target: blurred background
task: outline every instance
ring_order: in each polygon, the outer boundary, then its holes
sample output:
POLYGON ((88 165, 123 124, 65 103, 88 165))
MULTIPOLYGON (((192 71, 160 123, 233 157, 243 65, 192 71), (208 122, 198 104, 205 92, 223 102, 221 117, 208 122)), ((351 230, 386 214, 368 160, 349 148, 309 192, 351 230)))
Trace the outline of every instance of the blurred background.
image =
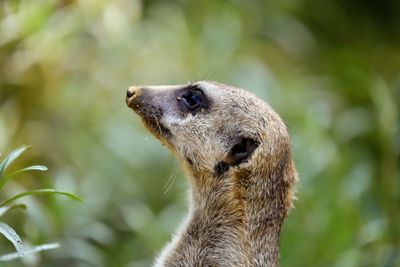
MULTIPOLYGON (((77 194, 85 200, 81 204, 62 197, 37 197, 24 199, 28 212, 12 211, 0 219, 16 228, 25 243, 31 245, 59 241, 61 248, 27 257, 0 266, 115 266, 138 267, 150 266, 154 257, 168 240, 186 211, 186 180, 177 160, 148 133, 143 129, 139 120, 125 105, 125 92, 130 84, 179 84, 201 79, 215 80, 247 89, 270 103, 285 120, 291 133, 295 160, 300 177, 296 207, 285 222, 281 240, 281 266, 324 266, 341 267, 364 266, 400 266, 400 124, 399 119, 400 97, 400 2, 396 0, 377 1, 345 0, 320 1, 316 0, 219 1, 209 0, 164 1, 158 0, 63 0, 45 0, 25 1, 0 1, 0 150, 3 156, 22 144, 30 144, 34 147, 13 165, 14 169, 30 164, 46 164, 49 172, 26 174, 7 184, 0 197, 4 198, 20 191, 46 187, 52 187, 77 194)), ((0 254, 14 251, 10 242, 0 236, 0 254)))

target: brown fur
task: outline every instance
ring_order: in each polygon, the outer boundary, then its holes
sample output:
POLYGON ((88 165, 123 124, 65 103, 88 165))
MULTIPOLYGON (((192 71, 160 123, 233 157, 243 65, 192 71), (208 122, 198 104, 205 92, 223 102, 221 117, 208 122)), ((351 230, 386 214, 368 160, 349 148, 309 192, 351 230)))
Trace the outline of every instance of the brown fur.
POLYGON ((166 247, 157 260, 155 267, 202 266, 275 267, 279 265, 279 236, 283 221, 292 205, 294 186, 298 178, 291 156, 290 142, 286 127, 280 118, 268 104, 246 91, 218 83, 201 81, 193 84, 180 86, 148 87, 132 87, 128 92, 127 102, 142 118, 146 126, 161 142, 166 144, 183 162, 188 172, 191 185, 191 194, 189 214, 170 244, 166 247), (178 107, 180 99, 179 93, 189 86, 195 86, 203 91, 207 97, 206 107, 194 114, 184 113, 178 107), (257 141, 258 146, 247 161, 234 165, 228 151, 239 136, 245 136, 257 141))

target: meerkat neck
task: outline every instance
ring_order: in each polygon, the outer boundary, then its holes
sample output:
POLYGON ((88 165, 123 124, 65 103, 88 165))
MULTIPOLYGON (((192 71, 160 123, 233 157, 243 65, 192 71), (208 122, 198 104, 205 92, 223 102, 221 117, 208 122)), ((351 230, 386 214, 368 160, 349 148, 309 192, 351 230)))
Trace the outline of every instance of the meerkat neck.
POLYGON ((254 266, 260 266, 275 267, 279 266, 279 242, 281 227, 286 213, 286 209, 282 197, 282 192, 280 186, 276 184, 279 183, 278 179, 274 179, 273 177, 262 178, 258 177, 250 178, 250 182, 248 187, 246 200, 249 231, 249 236, 253 251, 253 256, 254 266))
POLYGON ((213 230, 222 227, 227 235, 237 235, 242 243, 240 246, 246 250, 245 255, 249 261, 249 266, 259 267, 257 266, 274 267, 279 266, 279 239, 281 227, 285 214, 285 208, 282 202, 281 191, 277 190, 277 186, 280 187, 279 180, 272 177, 266 177, 262 178, 249 176, 240 178, 238 183, 216 183, 212 185, 199 187, 202 191, 192 190, 192 217, 191 224, 202 223, 207 219, 208 229, 213 230), (198 216, 202 216, 204 218, 198 221, 198 216), (242 181, 247 181, 244 185, 242 181))

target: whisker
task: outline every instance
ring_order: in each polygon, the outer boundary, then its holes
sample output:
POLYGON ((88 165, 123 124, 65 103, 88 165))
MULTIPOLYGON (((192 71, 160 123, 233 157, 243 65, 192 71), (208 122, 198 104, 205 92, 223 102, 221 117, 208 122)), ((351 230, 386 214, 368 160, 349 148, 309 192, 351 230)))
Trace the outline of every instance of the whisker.
POLYGON ((163 132, 158 120, 157 116, 154 115, 154 113, 150 114, 153 116, 156 124, 161 135, 162 133, 163 135, 163 132))
POLYGON ((175 181, 177 174, 178 170, 178 166, 179 165, 175 164, 173 171, 164 187, 166 187, 165 191, 164 192, 165 195, 171 188, 175 181))

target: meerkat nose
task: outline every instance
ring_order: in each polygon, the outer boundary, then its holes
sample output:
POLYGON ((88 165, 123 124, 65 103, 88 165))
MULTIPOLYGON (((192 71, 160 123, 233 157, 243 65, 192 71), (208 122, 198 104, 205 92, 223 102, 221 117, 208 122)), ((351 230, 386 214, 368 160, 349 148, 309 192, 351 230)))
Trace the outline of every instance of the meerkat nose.
POLYGON ((132 86, 127 90, 127 98, 130 98, 134 96, 135 94, 136 87, 132 86))
POLYGON ((137 86, 132 86, 127 90, 126 97, 126 101, 129 107, 131 104, 140 93, 141 88, 137 86))

